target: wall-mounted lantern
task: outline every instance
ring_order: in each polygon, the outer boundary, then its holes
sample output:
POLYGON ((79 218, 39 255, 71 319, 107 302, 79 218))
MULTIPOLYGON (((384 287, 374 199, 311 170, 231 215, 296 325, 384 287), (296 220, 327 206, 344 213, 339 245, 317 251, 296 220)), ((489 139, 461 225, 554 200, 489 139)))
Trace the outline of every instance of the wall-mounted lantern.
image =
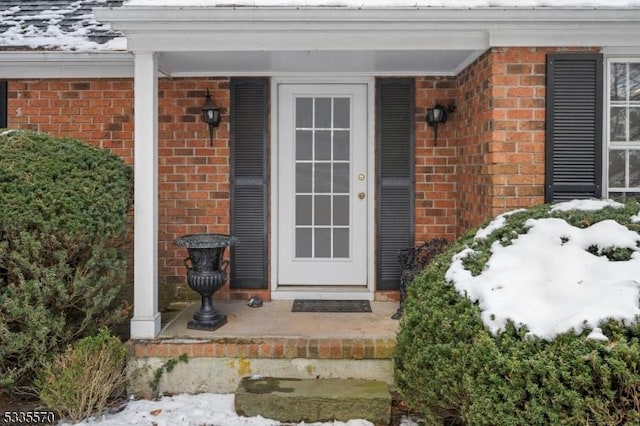
POLYGON ((444 107, 440 104, 436 103, 433 108, 427 108, 426 120, 427 124, 434 129, 434 143, 437 144, 437 133, 438 125, 447 121, 448 114, 450 114, 454 112, 456 108, 455 104, 448 107, 444 107))
POLYGON ((205 123, 207 123, 209 131, 209 137, 211 146, 212 145, 214 128, 220 124, 221 117, 220 116, 220 109, 213 105, 210 92, 207 88, 207 90, 205 98, 205 102, 201 109, 205 123))

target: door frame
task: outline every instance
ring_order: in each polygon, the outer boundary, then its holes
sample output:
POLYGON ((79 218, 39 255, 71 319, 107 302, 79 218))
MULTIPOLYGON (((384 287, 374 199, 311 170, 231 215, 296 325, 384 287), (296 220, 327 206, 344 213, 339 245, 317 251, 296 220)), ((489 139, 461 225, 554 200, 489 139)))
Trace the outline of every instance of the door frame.
POLYGON ((377 179, 375 164, 375 77, 330 77, 319 75, 320 76, 271 77, 270 158, 270 229, 270 271, 271 295, 273 300, 287 300, 299 298, 316 299, 364 299, 373 300, 375 287, 375 183, 377 179), (283 84, 303 84, 316 85, 329 84, 361 84, 367 86, 367 173, 369 177, 367 183, 367 208, 368 212, 367 235, 367 286, 333 286, 329 287, 313 286, 298 287, 292 286, 278 286, 278 243, 279 233, 278 224, 279 152, 278 135, 279 131, 278 126, 279 86, 283 84))

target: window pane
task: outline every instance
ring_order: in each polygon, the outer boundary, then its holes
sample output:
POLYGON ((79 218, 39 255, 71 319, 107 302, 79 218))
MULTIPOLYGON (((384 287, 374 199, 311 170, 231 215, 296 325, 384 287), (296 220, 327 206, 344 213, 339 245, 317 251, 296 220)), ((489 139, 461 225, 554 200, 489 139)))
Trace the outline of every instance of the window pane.
POLYGON ((312 98, 296 98, 296 128, 308 128, 312 127, 312 98))
POLYGON ((626 108, 613 107, 615 108, 611 108, 610 129, 610 137, 611 141, 626 141, 626 108))
POLYGON ((613 63, 611 66, 611 83, 610 96, 612 101, 626 101, 626 89, 627 85, 626 70, 626 64, 622 63, 613 63))
POLYGON ((640 108, 637 107, 633 108, 629 108, 629 142, 640 142, 640 108))
POLYGON ((296 248, 295 252, 296 257, 303 257, 307 258, 312 257, 312 230, 309 228, 296 228, 296 248))
POLYGON ((315 160, 331 160, 331 131, 316 131, 315 138, 315 160))
POLYGON ((312 164, 308 163, 297 163, 296 166, 296 193, 308 193, 312 192, 312 164))
POLYGON ((342 228, 338 228, 333 230, 333 258, 349 258, 349 229, 342 228))
POLYGON ((349 131, 334 131, 334 138, 333 142, 334 146, 333 157, 334 160, 343 161, 341 160, 348 161, 350 156, 349 147, 349 131))
POLYGON ((309 195, 296 195, 296 225, 312 225, 312 197, 309 195))
POLYGON ((640 187, 640 150, 629 150, 629 188, 636 188, 640 187))
POLYGON ((630 63, 629 66, 629 97, 631 101, 640 101, 640 63, 630 63))
POLYGON ((315 238, 314 245, 315 251, 314 258, 326 258, 331 257, 331 229, 325 228, 315 228, 315 238))
POLYGON ((331 196, 327 195, 322 195, 320 196, 315 196, 314 211, 315 212, 314 219, 315 225, 331 225, 331 196))
POLYGON ((334 128, 342 128, 346 129, 350 128, 350 123, 349 98, 334 98, 334 128))
POLYGON ((296 133, 296 160, 312 160, 312 131, 304 130, 297 130, 296 133))
POLYGON ((349 195, 338 195, 333 197, 333 224, 336 226, 349 226, 349 195))
POLYGON ((625 187, 625 150, 609 150, 609 187, 613 188, 618 187, 618 188, 625 187))
POLYGON ((315 128, 331 128, 331 98, 315 98, 315 128))
POLYGON ((327 163, 315 163, 315 193, 329 193, 331 190, 331 164, 327 163))
POLYGON ((333 189, 334 193, 349 193, 349 163, 334 163, 333 189))

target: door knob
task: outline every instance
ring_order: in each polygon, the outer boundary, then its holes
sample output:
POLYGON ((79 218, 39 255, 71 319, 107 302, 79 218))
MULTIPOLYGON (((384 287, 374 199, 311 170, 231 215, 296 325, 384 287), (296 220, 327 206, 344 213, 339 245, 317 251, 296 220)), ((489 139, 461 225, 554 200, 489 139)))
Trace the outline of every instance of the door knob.
POLYGON ((365 198, 365 194, 364 192, 360 192, 359 194, 358 192, 358 198, 361 200, 365 198))

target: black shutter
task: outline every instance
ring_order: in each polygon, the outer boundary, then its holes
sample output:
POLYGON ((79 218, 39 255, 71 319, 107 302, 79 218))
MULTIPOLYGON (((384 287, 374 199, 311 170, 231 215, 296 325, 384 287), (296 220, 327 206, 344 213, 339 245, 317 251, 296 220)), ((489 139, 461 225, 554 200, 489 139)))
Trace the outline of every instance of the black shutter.
POLYGON ((7 81, 0 81, 0 128, 6 128, 8 125, 8 86, 7 81))
POLYGON ((599 198, 602 194, 602 137, 603 115, 603 81, 602 54, 575 54, 548 54, 547 59, 546 143, 546 174, 545 201, 549 202, 566 200, 577 198, 599 198))
POLYGON ((399 288, 401 269, 398 260, 399 251, 414 245, 414 92, 414 78, 383 78, 377 80, 376 98, 377 189, 377 290, 394 290, 399 288))
POLYGON ((267 289, 267 158, 268 80, 263 78, 233 78, 231 82, 230 138, 231 150, 231 233, 239 238, 239 242, 231 251, 231 287, 237 289, 267 289))

